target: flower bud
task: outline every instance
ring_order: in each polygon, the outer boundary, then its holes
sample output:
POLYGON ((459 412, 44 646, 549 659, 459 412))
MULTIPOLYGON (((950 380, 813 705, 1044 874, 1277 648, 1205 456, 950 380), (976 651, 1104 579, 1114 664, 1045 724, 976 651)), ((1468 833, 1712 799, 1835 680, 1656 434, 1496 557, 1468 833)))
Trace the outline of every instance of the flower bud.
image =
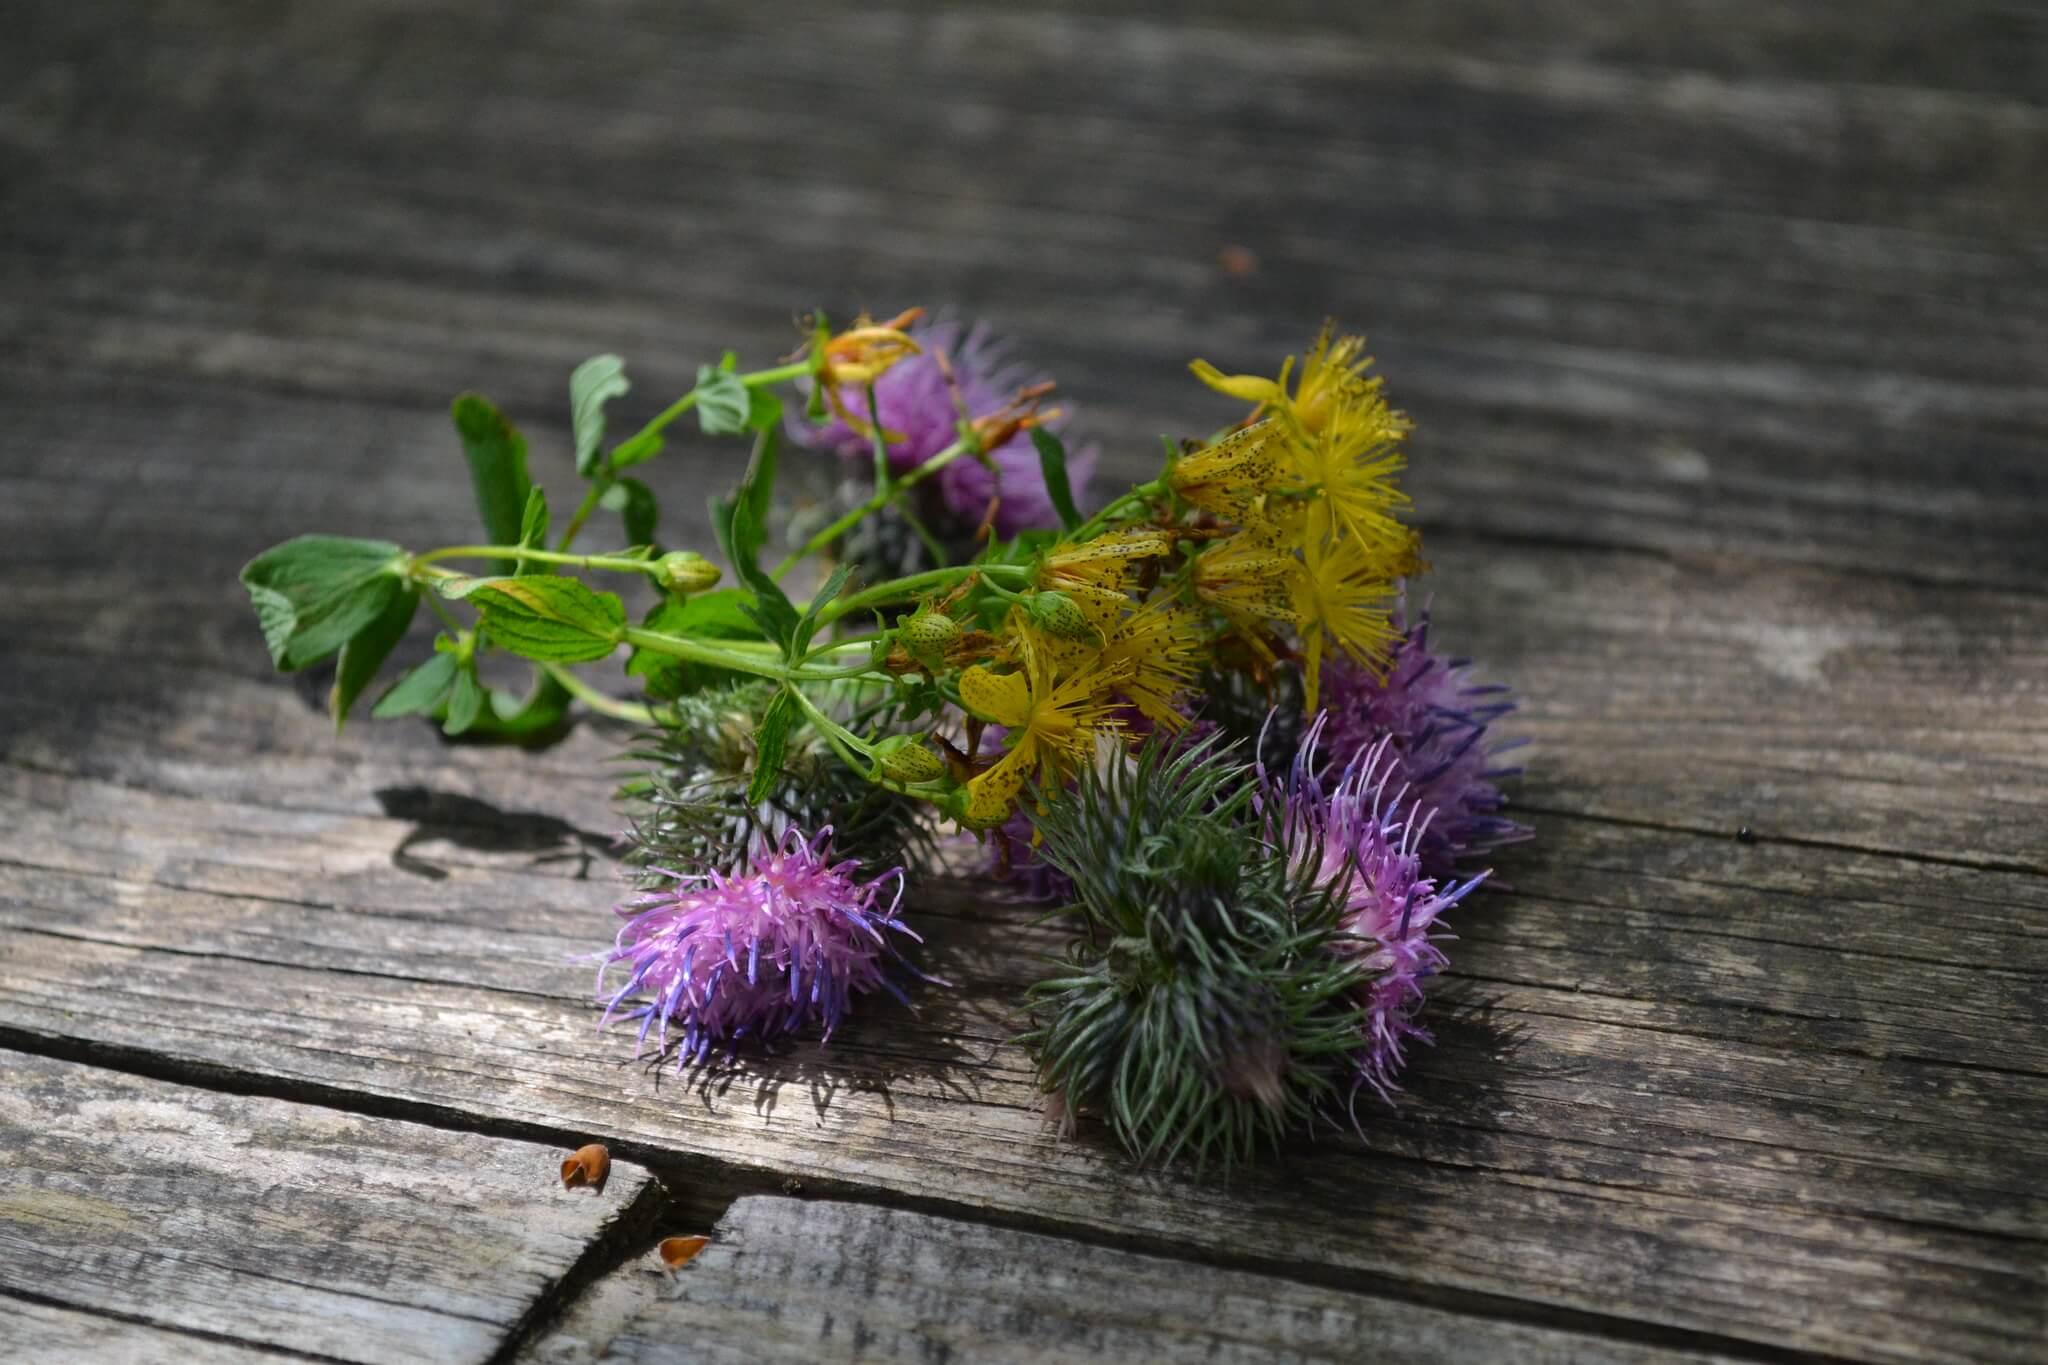
POLYGON ((915 657, 940 656, 959 640, 961 632, 958 623, 948 615, 934 611, 921 611, 900 621, 899 638, 915 657))
POLYGON ((721 577, 721 569, 700 555, 689 551, 676 551, 662 556, 655 564, 658 580, 668 590, 679 595, 703 591, 716 585, 721 577))
POLYGON ((915 741, 905 738, 903 742, 878 752, 877 761, 883 774, 893 780, 906 783, 918 783, 940 780, 946 773, 945 765, 939 757, 915 741))
POLYGON ((1039 591, 1026 599, 1029 618, 1034 626, 1057 638, 1094 644, 1099 635, 1073 596, 1057 591, 1039 591))

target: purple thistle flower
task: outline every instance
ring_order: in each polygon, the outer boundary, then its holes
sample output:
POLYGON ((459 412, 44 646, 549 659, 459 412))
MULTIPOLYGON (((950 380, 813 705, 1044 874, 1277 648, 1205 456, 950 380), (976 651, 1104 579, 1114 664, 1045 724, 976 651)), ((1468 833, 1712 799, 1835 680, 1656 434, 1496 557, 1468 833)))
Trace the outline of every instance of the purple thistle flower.
POLYGON ((1320 714, 1306 733, 1284 782, 1275 782, 1261 762, 1258 769, 1264 800, 1273 804, 1279 837, 1292 856, 1308 862, 1316 885, 1334 890, 1342 904, 1340 926, 1350 937, 1341 950, 1357 956, 1364 973, 1358 988, 1365 1015, 1365 1034, 1356 1057, 1356 1083, 1391 1101, 1408 1041, 1431 1042, 1431 1035, 1417 1020, 1427 981, 1446 965, 1439 920, 1487 877, 1483 872, 1460 883, 1425 876, 1420 851, 1433 815, 1409 805, 1391 735, 1358 752, 1335 776, 1317 763, 1317 751, 1329 718, 1320 714))
POLYGON ((1523 770, 1498 763, 1500 756, 1526 743, 1523 739, 1487 744, 1491 724, 1516 708, 1505 685, 1481 685, 1469 681, 1470 660, 1441 658, 1429 648, 1430 617, 1426 607, 1414 625, 1406 627, 1383 680, 1345 656, 1324 664, 1323 703, 1328 718, 1326 736, 1335 753, 1353 753, 1386 739, 1397 786, 1407 788, 1406 804, 1427 822, 1416 843, 1425 874, 1440 878, 1499 847, 1531 837, 1530 828, 1500 814, 1506 802, 1497 783, 1523 770))
POLYGON ((744 1039, 774 1040, 819 1021, 827 1040, 850 1011, 854 997, 879 987, 906 999, 884 972, 891 965, 907 966, 889 934, 919 938, 897 916, 905 878, 900 867, 860 884, 855 861, 828 862, 829 826, 809 841, 792 828, 772 842, 763 836, 738 873, 654 871, 673 883, 626 900, 616 910, 628 919, 598 971, 598 998, 608 1002, 600 1029, 617 1013, 640 1022, 636 1052, 658 1023, 658 1047, 665 1052, 672 1022, 681 1029, 678 1065, 706 1060, 716 1047, 730 1056, 744 1039), (615 964, 625 964, 626 984, 606 997, 605 973, 615 964), (895 892, 884 907, 881 893, 893 879, 895 892))
MULTIPOLYGON (((944 352, 970 419, 1001 411, 1018 388, 1036 378, 1008 359, 1004 345, 990 340, 986 327, 940 322, 918 324, 909 330, 923 352, 897 362, 874 382, 876 406, 884 430, 904 438, 890 443, 889 458, 893 471, 903 474, 954 443, 960 413, 935 353, 944 352)), ((971 530, 980 523, 992 494, 1001 493, 995 531, 1006 538, 1026 529, 1056 529, 1060 524, 1045 486, 1036 450, 1027 432, 1020 431, 989 452, 995 472, 968 456, 954 461, 935 477, 944 510, 960 528, 971 530)), ((824 426, 794 425, 793 438, 811 449, 833 453, 849 461, 872 462, 872 439, 835 416, 824 426)), ((1066 467, 1075 501, 1082 503, 1098 452, 1089 447, 1070 451, 1066 467)), ((863 390, 848 387, 840 395, 847 409, 864 420, 867 400, 863 390)))

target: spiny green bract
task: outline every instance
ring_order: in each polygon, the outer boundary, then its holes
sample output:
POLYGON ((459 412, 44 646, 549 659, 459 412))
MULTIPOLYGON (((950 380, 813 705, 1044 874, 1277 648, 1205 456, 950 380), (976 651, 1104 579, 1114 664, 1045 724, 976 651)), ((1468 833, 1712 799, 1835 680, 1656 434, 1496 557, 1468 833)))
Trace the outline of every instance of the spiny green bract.
POLYGON ((794 735, 776 784, 760 803, 749 802, 746 791, 756 762, 755 737, 759 717, 775 689, 773 683, 752 680, 686 695, 672 704, 673 725, 646 732, 628 757, 648 771, 620 791, 635 815, 626 862, 644 868, 735 870, 760 835, 774 841, 791 826, 811 835, 830 825, 835 852, 873 867, 903 866, 924 850, 930 838, 915 802, 868 782, 864 776, 837 759, 819 732, 808 728, 794 735))
POLYGON ((1254 777, 1217 741, 1175 747, 1155 737, 1133 760, 1115 759, 1083 777, 1078 789, 1037 818, 1044 858, 1074 880, 1077 903, 1068 909, 1079 932, 1063 972, 1032 987, 1035 1028, 1025 1039, 1038 1056, 1041 1085, 1074 1112, 1100 1113, 1129 1151, 1141 1160, 1217 1162, 1228 1168, 1300 1126, 1339 1091, 1365 1022, 1356 1000, 1357 960, 1330 951, 1341 938, 1338 900, 1310 874, 1321 858, 1287 857, 1253 802, 1254 777))

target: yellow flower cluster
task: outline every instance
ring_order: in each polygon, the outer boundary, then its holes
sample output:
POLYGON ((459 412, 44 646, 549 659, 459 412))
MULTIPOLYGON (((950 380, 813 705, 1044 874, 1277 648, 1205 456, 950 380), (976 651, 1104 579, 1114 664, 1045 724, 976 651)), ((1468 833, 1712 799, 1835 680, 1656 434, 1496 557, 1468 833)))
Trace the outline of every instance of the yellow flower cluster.
POLYGON ((1004 626, 1015 671, 979 663, 959 679, 960 698, 972 713, 1009 729, 1009 750, 996 764, 969 780, 965 824, 988 827, 1006 818, 1027 776, 1035 772, 1042 789, 1056 789, 1093 755, 1098 734, 1122 732, 1128 707, 1154 725, 1174 729, 1186 723, 1178 704, 1201 664, 1209 635, 1198 614, 1161 595, 1140 601, 1132 595, 1141 571, 1173 553, 1176 538, 1164 531, 1124 530, 1054 547, 1041 560, 1035 577, 1039 600, 1072 606, 1071 620, 1049 624, 1014 606, 1004 626))
POLYGON ((1418 537, 1396 517, 1409 501, 1394 482, 1405 462, 1402 444, 1412 424, 1383 397, 1381 379, 1364 374, 1371 363, 1360 336, 1336 337, 1327 323, 1297 374, 1290 356, 1276 378, 1224 374, 1204 360, 1190 367, 1209 388, 1255 404, 1246 426, 1175 463, 1167 478, 1172 491, 1232 531, 1197 555, 1193 575, 1194 595, 1235 627, 1260 655, 1271 658, 1270 626, 1291 627, 1299 638, 1307 708, 1318 707, 1322 657, 1334 645, 1368 668, 1382 668, 1395 637, 1387 614, 1396 579, 1420 570, 1418 537))
POLYGON ((1200 360, 1192 368, 1208 386, 1256 405, 1242 425, 1220 439, 1171 461, 1162 478, 1119 501, 1139 516, 1097 518, 1107 529, 1054 545, 1037 559, 1029 595, 1014 595, 992 656, 958 676, 958 696, 971 715, 1006 728, 1006 752, 967 780, 963 823, 985 829, 1006 819, 1028 780, 1055 791, 1094 758, 1098 737, 1146 727, 1177 729, 1186 723, 1183 701, 1204 670, 1226 667, 1226 657, 1275 664, 1284 650, 1300 661, 1309 711, 1318 706, 1322 660, 1334 648, 1372 669, 1383 667, 1396 636, 1388 617, 1397 579, 1420 570, 1417 536, 1397 518, 1408 501, 1397 485, 1409 421, 1386 403, 1358 337, 1333 337, 1327 326, 1297 373, 1291 356, 1275 379, 1222 373, 1200 360), (1233 635, 1250 649, 1219 649, 1233 635))

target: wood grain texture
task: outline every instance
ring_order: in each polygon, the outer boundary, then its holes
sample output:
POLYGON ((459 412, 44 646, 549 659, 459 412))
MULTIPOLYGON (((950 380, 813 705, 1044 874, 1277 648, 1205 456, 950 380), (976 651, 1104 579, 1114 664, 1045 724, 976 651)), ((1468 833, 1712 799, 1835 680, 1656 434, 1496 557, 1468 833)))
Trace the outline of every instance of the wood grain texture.
POLYGON ((91 1361, 98 1365, 158 1365, 173 1361, 205 1365, 272 1365, 282 1357, 280 1352, 109 1317, 95 1311, 71 1309, 40 1302, 9 1299, 4 1343, 15 1359, 27 1361, 91 1361))
MULTIPOLYGON (((1745 0, 1246 6, 652 4, 70 5, 28 0, 0 55, 0 1039, 15 1047, 330 1107, 551 1142, 601 1135, 661 1168, 758 1189, 784 1179, 911 1211, 860 1214, 872 1229, 928 1214, 1075 1241, 1070 1258, 1152 1254, 1288 1279, 1287 1295, 1385 1292, 1498 1333, 1573 1331, 1614 1355, 1641 1347, 1874 1359, 2037 1360, 2048 1348, 2048 542, 2039 533, 2048 484, 2048 20, 1996 2, 1797 8, 1745 0), (1371 332, 1394 396, 1419 422, 1409 482, 1428 541, 1438 638, 1519 688, 1533 769, 1514 795, 1542 832, 1458 918, 1453 975, 1402 1105, 1203 1195, 1042 1126, 1012 1011, 1030 953, 1054 943, 1025 910, 941 883, 911 909, 953 989, 712 1085, 678 1081, 593 1038, 586 957, 606 932, 611 733, 591 725, 537 754, 447 744, 413 724, 327 731, 314 681, 272 679, 233 573, 258 548, 308 528, 443 544, 472 532, 446 401, 464 387, 490 391, 533 437, 537 475, 567 487, 566 374, 593 351, 622 351, 638 383, 619 419, 647 416, 724 344, 760 361, 789 350, 797 310, 914 302, 992 319, 1063 382, 1111 480, 1144 472, 1158 433, 1202 430, 1227 415, 1185 376, 1188 357, 1268 369, 1329 311, 1371 332)), ((676 538, 703 540, 702 494, 734 476, 733 452, 683 436, 648 469, 676 538)), ((35 1301, 19 1320, 58 1349, 152 1356, 154 1328, 35 1301)), ((792 497, 826 481, 796 464, 792 497)))
POLYGON ((13 1052, 0 1053, 0 1170, 0 1297, 8 1302, 0 1337, 12 1359, 247 1359, 256 1349, 347 1361, 485 1361, 608 1229, 655 1194, 645 1170, 617 1162, 601 1198, 561 1190, 552 1148, 334 1112, 324 1108, 172 1085, 13 1052))
POLYGON ((1453 1313, 903 1211, 849 1204, 750 1195, 735 1202, 697 1258, 673 1275, 645 1261, 616 1271, 617 1286, 593 1295, 591 1312, 568 1318, 523 1357, 531 1365, 658 1365, 663 1362, 861 1361, 1212 1361, 1224 1365, 1372 1359, 1401 1362, 1455 1358, 1553 1362, 1687 1361, 1701 1358, 1559 1332, 1473 1320, 1453 1313))

